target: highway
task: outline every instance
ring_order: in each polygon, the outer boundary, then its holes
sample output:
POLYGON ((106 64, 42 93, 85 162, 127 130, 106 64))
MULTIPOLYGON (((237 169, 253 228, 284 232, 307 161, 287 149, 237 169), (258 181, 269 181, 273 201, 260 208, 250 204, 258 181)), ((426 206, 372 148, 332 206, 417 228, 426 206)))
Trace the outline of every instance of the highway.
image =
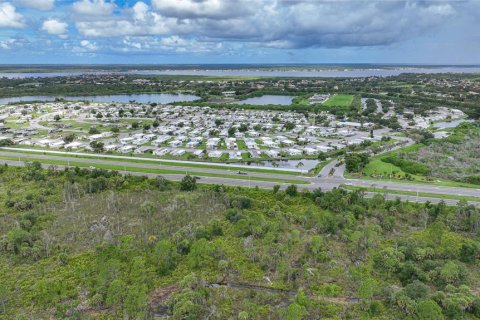
MULTIPOLYGON (((240 176, 234 171, 224 168, 206 168, 182 167, 181 164, 175 165, 168 165, 151 163, 137 163, 119 160, 82 159, 71 156, 63 156, 43 154, 30 154, 18 152, 0 151, 0 156, 16 157, 20 160, 10 160, 0 159, 0 163, 16 166, 25 166, 24 158, 34 161, 53 160, 68 162, 91 162, 92 164, 115 165, 133 170, 134 168, 174 170, 183 173, 167 174, 162 174, 127 171, 119 171, 123 174, 140 175, 152 177, 160 175, 172 180, 181 180, 186 173, 200 176, 199 183, 222 184, 231 186, 271 188, 276 184, 284 188, 291 183, 283 183, 266 181, 252 180, 246 177, 253 177, 260 179, 301 180, 307 184, 298 184, 298 188, 312 190, 319 188, 326 191, 344 185, 378 189, 378 193, 383 194, 390 190, 447 195, 480 197, 480 189, 468 188, 446 187, 424 184, 415 184, 374 180, 347 179, 343 178, 344 165, 337 165, 336 160, 325 166, 319 175, 315 177, 288 175, 284 174, 280 171, 273 173, 248 172, 247 176, 240 176), (220 177, 202 176, 202 174, 232 175, 232 178, 226 177, 220 177), (332 175, 328 174, 333 167, 336 172, 332 175)), ((397 198, 414 202, 424 202, 429 201, 435 204, 443 200, 439 198, 413 195, 386 194, 386 198, 393 199, 397 198)), ((443 199, 447 204, 454 205, 459 200, 449 199, 443 199)), ((469 202, 480 207, 480 201, 469 201, 469 202)), ((56 167, 62 169, 66 165, 56 165, 56 167)), ((367 196, 372 196, 374 192, 366 192, 367 196)), ((49 167, 49 164, 43 164, 44 167, 49 167)))

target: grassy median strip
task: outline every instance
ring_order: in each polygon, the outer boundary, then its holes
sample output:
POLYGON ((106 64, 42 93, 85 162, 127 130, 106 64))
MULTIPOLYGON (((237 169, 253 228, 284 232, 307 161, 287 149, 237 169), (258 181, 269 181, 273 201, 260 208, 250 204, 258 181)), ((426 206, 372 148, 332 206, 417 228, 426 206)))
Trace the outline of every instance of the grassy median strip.
POLYGON ((105 157, 105 156, 93 154, 91 156, 87 155, 80 155, 73 153, 66 152, 64 153, 54 153, 46 152, 49 150, 38 149, 38 151, 28 151, 19 149, 17 150, 1 148, 0 151, 29 154, 42 154, 60 157, 74 157, 80 159, 93 159, 128 162, 136 163, 155 164, 161 166, 172 166, 219 170, 226 170, 250 172, 270 174, 277 174, 297 176, 301 176, 301 172, 291 171, 282 171, 263 168, 253 168, 246 166, 243 168, 228 166, 229 165, 219 166, 200 163, 189 163, 169 161, 157 161, 154 159, 149 159, 145 158, 122 156, 126 158, 105 157))
MULTIPOLYGON (((417 192, 411 191, 396 190, 379 188, 367 187, 343 186, 343 188, 350 190, 357 190, 382 194, 395 194, 402 195, 417 196, 417 192)), ((419 192, 418 195, 420 197, 426 197, 444 199, 457 200, 476 201, 480 201, 480 197, 470 196, 466 196, 446 194, 419 192)))
MULTIPOLYGON (((101 169, 112 170, 122 172, 134 172, 160 174, 185 174, 189 171, 181 170, 153 169, 149 168, 143 168, 101 164, 82 162, 76 162, 61 160, 40 159, 16 157, 0 156, 0 159, 7 160, 28 162, 37 161, 44 164, 59 165, 67 165, 73 167, 77 166, 80 167, 93 167, 101 169)), ((190 174, 195 176, 212 177, 228 179, 273 182, 279 183, 300 184, 309 184, 309 182, 300 180, 290 179, 284 179, 264 177, 243 176, 224 174, 197 172, 190 172, 190 174)))

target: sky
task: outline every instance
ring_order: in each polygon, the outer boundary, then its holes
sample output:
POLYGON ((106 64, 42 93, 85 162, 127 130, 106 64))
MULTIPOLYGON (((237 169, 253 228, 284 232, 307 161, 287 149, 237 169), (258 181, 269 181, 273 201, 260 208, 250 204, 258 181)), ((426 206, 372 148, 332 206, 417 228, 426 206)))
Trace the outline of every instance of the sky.
POLYGON ((423 1, 415 0, 402 1, 390 0, 373 1, 355 0, 145 0, 0 0, 0 64, 181 64, 211 63, 363 63, 446 64, 480 64, 480 0, 423 1))

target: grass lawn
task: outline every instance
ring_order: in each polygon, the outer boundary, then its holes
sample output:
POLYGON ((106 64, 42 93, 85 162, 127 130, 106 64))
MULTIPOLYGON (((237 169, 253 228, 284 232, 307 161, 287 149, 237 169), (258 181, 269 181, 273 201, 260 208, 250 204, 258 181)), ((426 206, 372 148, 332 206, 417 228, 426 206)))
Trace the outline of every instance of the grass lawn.
POLYGON ((352 103, 353 99, 353 95, 347 95, 337 94, 332 96, 321 105, 328 107, 349 107, 352 103))
MULTIPOLYGON (((159 169, 143 168, 129 167, 118 165, 114 165, 98 164, 90 162, 76 162, 60 160, 35 159, 16 157, 0 156, 0 159, 18 161, 32 162, 32 160, 40 162, 44 164, 59 165, 69 165, 72 167, 78 166, 79 167, 93 167, 101 169, 112 170, 122 172, 124 171, 129 172, 135 172, 159 174, 184 174, 189 173, 184 170, 173 170, 159 169)), ((265 181, 268 182, 289 183, 296 184, 309 184, 309 182, 295 179, 284 179, 264 177, 244 176, 232 174, 228 174, 200 172, 191 172, 191 174, 196 176, 213 177, 240 180, 265 181)))
POLYGON ((239 150, 246 150, 247 148, 246 144, 244 140, 240 140, 240 139, 236 141, 237 145, 239 150))

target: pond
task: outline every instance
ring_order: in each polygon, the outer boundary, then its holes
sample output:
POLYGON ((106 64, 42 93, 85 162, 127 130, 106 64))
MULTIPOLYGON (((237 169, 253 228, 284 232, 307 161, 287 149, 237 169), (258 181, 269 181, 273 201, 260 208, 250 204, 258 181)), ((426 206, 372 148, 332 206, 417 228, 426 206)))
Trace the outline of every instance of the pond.
POLYGON ((447 128, 452 128, 456 127, 460 124, 466 122, 474 122, 474 120, 464 119, 459 119, 457 120, 452 121, 448 122, 448 121, 434 123, 433 126, 435 128, 442 128, 440 129, 447 128))
MULTIPOLYGON (((189 94, 176 94, 160 93, 158 94, 127 94, 111 95, 89 96, 65 96, 64 99, 71 101, 81 101, 106 102, 127 103, 131 101, 135 101, 139 103, 148 103, 153 102, 162 104, 166 104, 174 102, 193 101, 200 99, 200 97, 189 94)), ((0 98, 0 104, 5 104, 17 102, 40 101, 54 101, 56 97, 50 96, 26 96, 24 97, 0 98)))
POLYGON ((294 97, 292 96, 270 95, 262 95, 264 96, 250 98, 243 100, 234 102, 232 103, 239 104, 260 105, 289 105, 291 104, 294 97))
MULTIPOLYGON (((291 169, 309 170, 314 168, 319 162, 318 160, 306 159, 300 160, 279 160, 275 161, 278 168, 291 169), (300 162, 304 165, 297 167, 300 162)), ((274 166, 272 161, 264 161, 260 162, 251 162, 250 164, 242 163, 231 163, 238 165, 244 165, 252 167, 258 167, 273 168, 274 166)))

